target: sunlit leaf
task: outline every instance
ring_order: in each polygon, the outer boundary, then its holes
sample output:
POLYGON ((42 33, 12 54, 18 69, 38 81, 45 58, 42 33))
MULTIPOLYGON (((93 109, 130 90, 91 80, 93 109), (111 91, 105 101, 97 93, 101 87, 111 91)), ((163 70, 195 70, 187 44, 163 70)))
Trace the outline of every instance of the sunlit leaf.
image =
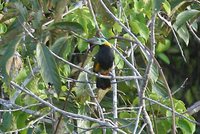
POLYGON ((164 9, 167 13, 169 16, 171 13, 171 7, 170 3, 166 0, 165 1, 164 3, 163 1, 163 7, 164 9))
POLYGON ((41 44, 37 44, 36 53, 36 55, 39 67, 41 68, 40 72, 42 76, 42 77, 46 84, 49 83, 53 84, 53 85, 55 88, 58 94, 61 89, 61 82, 59 76, 59 74, 56 63, 55 64, 55 60, 54 58, 47 47, 45 45, 41 44))
POLYGON ((136 21, 132 21, 131 20, 130 25, 134 33, 137 34, 139 33, 140 28, 137 22, 136 21))
POLYGON ((7 31, 7 27, 4 23, 0 23, 0 35, 6 32, 7 31))
POLYGON ((78 42, 78 48, 80 51, 81 52, 85 51, 85 49, 86 51, 88 47, 88 43, 84 41, 81 39, 79 39, 78 42))
POLYGON ((168 56, 163 53, 159 53, 158 56, 159 58, 167 64, 170 64, 170 61, 168 57, 166 57, 168 56))
POLYGON ((159 42, 156 48, 156 52, 160 53, 165 51, 169 49, 171 45, 171 44, 170 40, 166 39, 165 40, 163 44, 163 42, 159 42))

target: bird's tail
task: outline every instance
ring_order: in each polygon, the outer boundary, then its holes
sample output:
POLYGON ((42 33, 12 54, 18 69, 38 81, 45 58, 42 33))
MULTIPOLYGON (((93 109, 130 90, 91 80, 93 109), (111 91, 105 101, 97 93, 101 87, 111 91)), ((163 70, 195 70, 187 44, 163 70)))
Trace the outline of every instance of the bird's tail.
POLYGON ((102 78, 97 77, 96 80, 96 84, 97 88, 100 88, 104 90, 108 88, 111 88, 111 83, 110 79, 102 78))

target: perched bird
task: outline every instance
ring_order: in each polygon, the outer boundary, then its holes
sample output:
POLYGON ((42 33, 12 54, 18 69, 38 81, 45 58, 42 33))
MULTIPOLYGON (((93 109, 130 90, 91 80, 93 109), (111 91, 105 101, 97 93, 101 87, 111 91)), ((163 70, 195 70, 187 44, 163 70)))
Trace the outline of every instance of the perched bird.
MULTIPOLYGON (((98 39, 96 43, 95 41, 95 44, 99 45, 99 50, 95 56, 94 59, 93 71, 102 75, 108 76, 110 72, 113 65, 114 57, 113 51, 111 47, 112 47, 112 44, 111 44, 106 40, 103 38, 96 38, 98 39)), ((106 89, 111 87, 111 83, 110 79, 105 78, 101 78, 97 77, 96 80, 96 84, 97 88, 106 89)))

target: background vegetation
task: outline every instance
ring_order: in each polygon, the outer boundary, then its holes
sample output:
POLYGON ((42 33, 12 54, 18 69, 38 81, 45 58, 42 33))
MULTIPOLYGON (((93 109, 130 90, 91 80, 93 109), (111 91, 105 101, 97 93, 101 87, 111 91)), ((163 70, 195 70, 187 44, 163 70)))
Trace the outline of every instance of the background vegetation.
POLYGON ((189 0, 187 1, 177 0, 78 0, 0 0, 0 105, 0 133, 10 133, 14 132, 25 133, 125 133, 155 133, 159 134, 174 133, 190 134, 199 132, 199 110, 200 64, 199 60, 200 56, 199 51, 200 46, 199 30, 200 2, 197 0, 189 0), (115 53, 115 64, 112 71, 112 89, 103 90, 96 89, 95 80, 99 75, 92 72, 93 58, 95 54, 98 50, 98 46, 92 46, 93 37, 103 37, 113 44, 112 48, 115 53))

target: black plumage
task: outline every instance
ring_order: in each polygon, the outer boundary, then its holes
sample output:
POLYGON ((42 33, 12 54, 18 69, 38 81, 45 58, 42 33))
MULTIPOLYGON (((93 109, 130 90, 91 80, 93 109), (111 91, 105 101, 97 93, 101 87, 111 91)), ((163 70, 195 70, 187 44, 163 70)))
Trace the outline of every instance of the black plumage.
MULTIPOLYGON (((93 70, 94 72, 99 73, 102 75, 108 76, 110 71, 111 71, 112 65, 113 67, 114 56, 113 51, 111 47, 111 46, 112 45, 107 42, 106 44, 98 45, 100 46, 99 50, 95 56, 93 70)), ((96 84, 97 88, 106 89, 106 88, 110 88, 111 86, 111 84, 110 79, 102 78, 98 78, 100 77, 96 78, 96 84)))

